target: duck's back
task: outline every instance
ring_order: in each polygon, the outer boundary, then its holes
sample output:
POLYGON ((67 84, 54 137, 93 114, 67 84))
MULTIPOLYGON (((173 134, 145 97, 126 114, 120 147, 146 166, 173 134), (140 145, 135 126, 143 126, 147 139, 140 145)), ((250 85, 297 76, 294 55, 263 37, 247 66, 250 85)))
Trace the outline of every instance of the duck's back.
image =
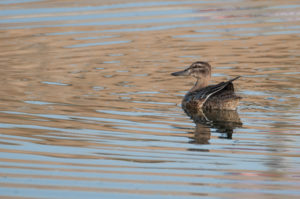
POLYGON ((235 110, 241 98, 234 93, 234 87, 232 82, 240 77, 235 78, 225 82, 222 82, 216 85, 211 85, 201 89, 193 91, 194 92, 188 92, 185 96, 182 102, 182 106, 186 111, 191 112, 197 112, 201 109, 218 109, 235 110))

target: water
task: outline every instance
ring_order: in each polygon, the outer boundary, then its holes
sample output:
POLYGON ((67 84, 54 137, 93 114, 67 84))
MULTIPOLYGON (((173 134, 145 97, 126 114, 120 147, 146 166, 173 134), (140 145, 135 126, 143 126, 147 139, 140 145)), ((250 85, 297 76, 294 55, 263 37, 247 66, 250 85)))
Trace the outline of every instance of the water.
POLYGON ((1 72, 0 103, 0 172, 0 198, 200 198, 298 198, 300 194, 300 137, 299 92, 300 56, 300 3, 295 1, 184 1, 86 1, 1 0, 0 5, 0 68, 1 72), (237 122, 221 124, 216 121, 212 123, 200 123, 217 113, 208 113, 207 118, 202 117, 192 120, 181 110, 180 103, 185 93, 193 84, 193 79, 173 77, 170 73, 180 70, 198 60, 210 62, 213 67, 213 84, 239 75, 243 76, 235 84, 237 92, 243 99, 236 114, 228 117, 237 122))

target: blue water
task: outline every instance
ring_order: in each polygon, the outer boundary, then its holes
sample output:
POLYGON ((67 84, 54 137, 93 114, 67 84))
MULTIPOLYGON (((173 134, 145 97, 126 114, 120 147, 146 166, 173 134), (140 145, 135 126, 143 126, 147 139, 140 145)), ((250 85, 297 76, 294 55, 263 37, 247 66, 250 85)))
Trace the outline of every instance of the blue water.
POLYGON ((128 2, 114 1, 66 1, 56 2, 24 0, 0 1, 0 69, 2 75, 0 93, 0 197, 23 198, 203 198, 215 199, 228 198, 298 198, 300 194, 299 153, 300 133, 299 80, 299 5, 294 2, 254 1, 166 1, 128 2), (173 77, 171 73, 184 69, 192 63, 199 60, 209 62, 212 66, 212 85, 241 75, 234 84, 237 95, 243 97, 236 112, 226 114, 205 112, 193 120, 181 110, 181 99, 194 83, 194 79, 173 77))

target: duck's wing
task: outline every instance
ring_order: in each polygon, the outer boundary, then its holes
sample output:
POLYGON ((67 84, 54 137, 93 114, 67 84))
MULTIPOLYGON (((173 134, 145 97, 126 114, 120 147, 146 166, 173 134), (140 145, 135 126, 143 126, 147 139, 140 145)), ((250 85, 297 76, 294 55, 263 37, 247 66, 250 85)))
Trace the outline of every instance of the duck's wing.
POLYGON ((224 82, 222 82, 216 85, 212 85, 199 90, 194 91, 192 95, 194 100, 200 100, 203 105, 212 95, 213 95, 221 91, 226 89, 230 89, 233 93, 234 92, 234 88, 232 84, 233 80, 234 81, 241 77, 239 76, 236 77, 228 81, 224 82))

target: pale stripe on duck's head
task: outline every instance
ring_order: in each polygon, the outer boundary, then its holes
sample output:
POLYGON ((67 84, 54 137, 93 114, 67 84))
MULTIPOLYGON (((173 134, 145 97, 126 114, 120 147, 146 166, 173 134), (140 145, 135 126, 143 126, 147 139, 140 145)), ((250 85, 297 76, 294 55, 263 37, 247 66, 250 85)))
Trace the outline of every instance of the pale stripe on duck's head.
POLYGON ((172 73, 171 75, 176 76, 192 76, 196 78, 199 78, 210 77, 211 73, 211 67, 207 62, 197 61, 199 62, 194 62, 191 66, 186 69, 185 70, 172 73))

